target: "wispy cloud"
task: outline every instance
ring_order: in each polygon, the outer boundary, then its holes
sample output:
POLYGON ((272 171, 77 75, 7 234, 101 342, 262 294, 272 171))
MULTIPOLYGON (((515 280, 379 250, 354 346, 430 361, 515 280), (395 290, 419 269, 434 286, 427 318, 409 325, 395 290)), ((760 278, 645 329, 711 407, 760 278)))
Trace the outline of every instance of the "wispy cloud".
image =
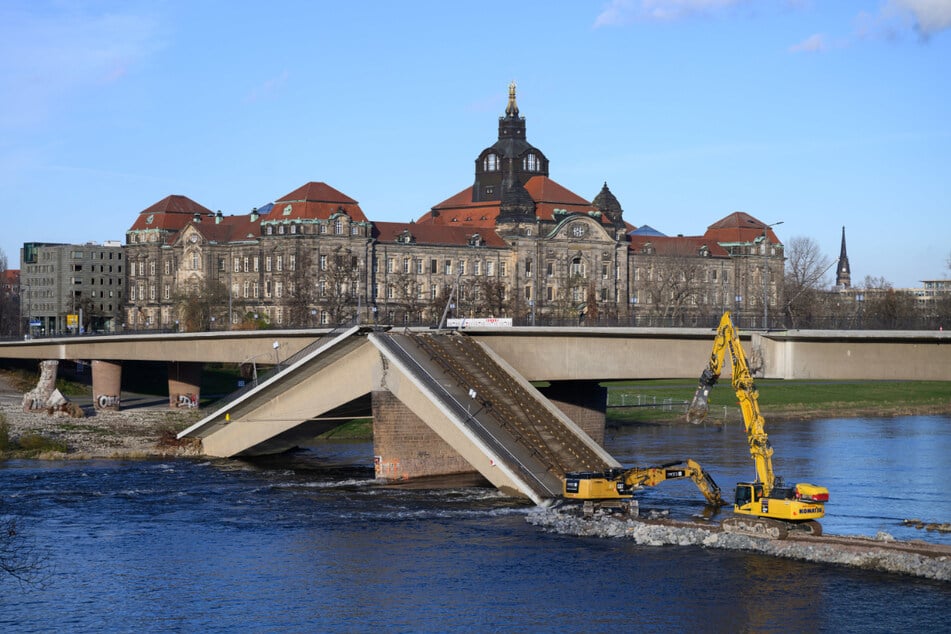
POLYGON ((595 19, 594 27, 615 26, 620 26, 639 21, 672 21, 697 15, 712 14, 733 6, 745 3, 749 0, 612 0, 595 19))
POLYGON ((159 48, 156 22, 151 16, 128 13, 112 13, 92 14, 69 10, 50 13, 43 4, 0 7, 0 20, 4 33, 0 40, 0 106, 3 110, 3 125, 23 125, 42 121, 55 104, 75 90, 105 85, 120 81, 145 57, 159 48))
POLYGON ((825 52, 829 47, 826 37, 822 34, 813 34, 804 40, 790 47, 788 51, 795 53, 805 52, 808 53, 825 52))
POLYGON ((882 12, 886 17, 890 14, 901 18, 910 19, 913 27, 924 39, 941 31, 951 28, 951 1, 947 0, 890 0, 882 12))
POLYGON ((289 72, 285 69, 278 75, 265 81, 261 84, 251 90, 246 99, 247 102, 253 103, 273 96, 286 84, 289 77, 289 72))

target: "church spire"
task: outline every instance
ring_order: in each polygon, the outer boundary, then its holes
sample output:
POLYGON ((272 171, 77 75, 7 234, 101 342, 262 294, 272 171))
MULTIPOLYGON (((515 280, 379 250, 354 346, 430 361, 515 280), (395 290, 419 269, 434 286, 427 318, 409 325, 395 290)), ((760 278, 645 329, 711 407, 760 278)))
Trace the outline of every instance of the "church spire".
POLYGON ((836 282, 837 287, 846 289, 851 287, 850 269, 846 247, 845 228, 843 225, 842 230, 841 246, 840 253, 837 267, 836 282))

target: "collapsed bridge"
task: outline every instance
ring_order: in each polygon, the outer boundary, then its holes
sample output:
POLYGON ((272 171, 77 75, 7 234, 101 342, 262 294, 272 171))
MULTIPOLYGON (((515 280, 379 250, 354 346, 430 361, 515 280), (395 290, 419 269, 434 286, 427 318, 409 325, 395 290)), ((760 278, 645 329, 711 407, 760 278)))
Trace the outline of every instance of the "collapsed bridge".
POLYGON ((598 470, 620 466, 594 439, 603 440, 603 402, 599 412, 582 401, 564 404, 588 429, 583 429, 500 357, 473 338, 457 332, 400 332, 355 327, 301 351, 270 377, 215 406, 215 410, 179 436, 200 438, 207 455, 226 457, 272 453, 286 450, 365 411, 368 400, 374 420, 374 461, 378 478, 399 479, 476 473, 507 493, 527 497, 538 505, 561 496, 562 479, 567 471, 598 470))

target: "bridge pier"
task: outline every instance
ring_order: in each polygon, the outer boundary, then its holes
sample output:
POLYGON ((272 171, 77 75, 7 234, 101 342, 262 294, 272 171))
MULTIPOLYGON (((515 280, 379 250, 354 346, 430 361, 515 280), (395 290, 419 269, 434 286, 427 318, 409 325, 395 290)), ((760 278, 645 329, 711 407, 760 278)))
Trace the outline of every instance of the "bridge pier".
POLYGON ((92 360, 92 381, 93 403, 96 410, 119 410, 121 406, 121 382, 122 368, 121 361, 112 361, 92 360))
POLYGON ((376 479, 405 480, 430 476, 440 476, 478 473, 466 460, 388 390, 374 390, 372 394, 374 461, 376 479))
POLYGON ((169 361, 168 366, 168 382, 169 404, 170 409, 185 408, 197 408, 199 403, 203 363, 199 362, 187 362, 169 361))
POLYGON ((605 418, 607 399, 607 388, 602 386, 596 381, 552 381, 548 387, 538 390, 603 448, 605 433, 605 418))

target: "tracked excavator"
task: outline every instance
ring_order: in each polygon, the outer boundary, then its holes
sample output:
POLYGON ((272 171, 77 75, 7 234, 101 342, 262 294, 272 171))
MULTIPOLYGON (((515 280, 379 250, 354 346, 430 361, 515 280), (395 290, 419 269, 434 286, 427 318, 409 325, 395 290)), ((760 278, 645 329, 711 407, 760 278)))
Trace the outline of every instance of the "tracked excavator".
POLYGON ((696 424, 703 422, 708 412, 708 401, 711 390, 718 380, 728 351, 732 364, 732 385, 740 406, 751 455, 755 465, 756 477, 755 482, 743 482, 736 485, 733 510, 734 516, 723 520, 720 525, 725 532, 783 540, 791 529, 821 535, 823 529, 817 520, 824 516, 824 505, 829 499, 828 488, 806 483, 785 486, 781 478, 774 475, 772 460, 773 451, 765 430, 765 422, 758 405, 758 393, 737 332, 733 324, 730 311, 723 314, 718 327, 710 359, 700 378, 700 382, 687 412, 687 421, 696 424))
POLYGON ((719 508, 725 504, 721 497, 719 488, 711 476, 705 472, 697 462, 691 459, 648 467, 637 467, 628 469, 618 468, 600 472, 574 472, 566 474, 563 492, 564 499, 582 502, 582 512, 585 517, 591 517, 597 509, 616 510, 637 516, 638 512, 638 503, 633 497, 634 490, 644 487, 653 487, 667 480, 689 478, 694 482, 705 498, 710 506, 719 508))

